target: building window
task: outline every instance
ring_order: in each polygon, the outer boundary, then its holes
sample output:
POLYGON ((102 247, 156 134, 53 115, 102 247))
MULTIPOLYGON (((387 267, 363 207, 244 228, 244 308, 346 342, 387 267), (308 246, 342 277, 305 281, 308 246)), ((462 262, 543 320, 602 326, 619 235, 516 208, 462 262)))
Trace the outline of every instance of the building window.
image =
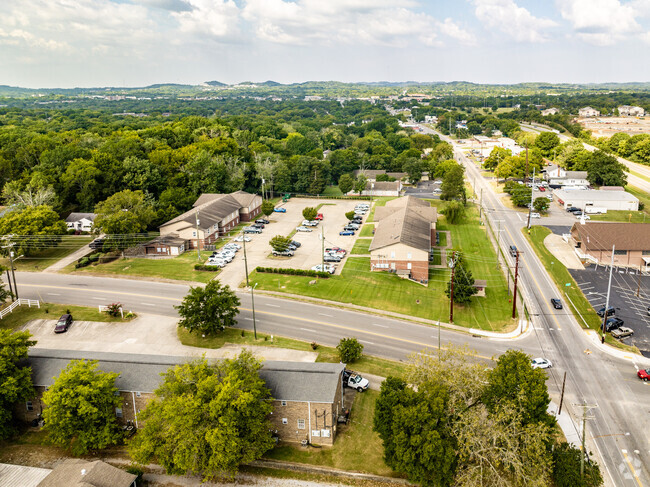
POLYGON ((26 410, 29 411, 33 411, 33 405, 32 401, 27 401, 26 404, 26 410))
POLYGON ((614 255, 627 255, 627 250, 615 250, 614 253, 614 255))
POLYGON ((395 256, 395 252, 393 251, 391 251, 391 258, 393 258, 394 260, 395 256))
POLYGON ((193 231, 192 234, 192 236, 196 237, 196 231, 193 231))
POLYGON ((407 263, 407 269, 410 270, 412 269, 412 265, 409 261, 409 263, 407 263))
POLYGON ((122 408, 117 407, 115 410, 116 415, 118 418, 122 418, 123 417, 123 413, 122 408))
POLYGON ((315 437, 320 437, 320 430, 312 430, 312 436, 315 437))
POLYGON ((287 401, 281 401, 281 405, 284 406, 288 405, 287 404, 287 401))
POLYGON ((412 257, 412 256, 411 252, 408 252, 407 255, 407 259, 411 259, 412 257))
POLYGON ((297 425, 298 429, 305 429, 305 420, 303 419, 298 419, 297 421, 297 425))
POLYGON ((322 429, 321 432, 321 436, 324 437, 328 437, 328 439, 331 435, 331 433, 329 429, 322 429))
POLYGON ((642 252, 642 256, 643 255, 645 256, 650 255, 650 250, 643 250, 642 252))
POLYGON ((288 419, 286 418, 282 418, 282 424, 288 424, 288 419))
POLYGON ((141 392, 136 392, 135 395, 137 397, 141 397, 141 392))

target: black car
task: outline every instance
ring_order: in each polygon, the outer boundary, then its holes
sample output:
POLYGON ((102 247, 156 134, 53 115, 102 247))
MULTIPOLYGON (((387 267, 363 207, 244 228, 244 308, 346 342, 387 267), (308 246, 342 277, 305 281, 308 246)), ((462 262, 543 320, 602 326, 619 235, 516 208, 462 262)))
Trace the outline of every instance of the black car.
POLYGON ((72 316, 69 314, 63 314, 59 319, 56 325, 55 324, 54 332, 57 333, 62 333, 66 332, 71 324, 72 324, 73 320, 72 316))
MULTIPOLYGON (((610 316, 615 315, 615 308, 611 306, 607 308, 607 315, 610 316)), ((603 307, 597 311, 598 316, 603 317, 604 317, 605 313, 605 307, 603 307)))
POLYGON ((257 223, 257 222, 251 225, 252 227, 261 229, 265 228, 265 225, 262 223, 257 223))
POLYGON ((292 245, 296 247, 300 247, 301 245, 301 243, 297 241, 292 240, 290 243, 292 245))
POLYGON ((101 238, 97 238, 89 244, 89 247, 94 250, 98 250, 102 249, 105 241, 105 239, 101 238))
POLYGON ((358 230, 358 226, 354 225, 347 225, 343 227, 343 230, 350 230, 354 231, 358 230))
MULTIPOLYGON (((619 328, 624 325, 624 321, 623 320, 619 318, 613 317, 606 320, 605 328, 606 332, 610 332, 619 328)), ((602 330, 602 326, 601 324, 601 328, 602 330)))
POLYGON ((551 302, 555 309, 563 309, 563 306, 560 300, 561 299, 553 298, 552 297, 551 302))
POLYGON ((517 250, 516 246, 512 245, 511 244, 509 248, 509 252, 513 257, 517 257, 517 250))
POLYGON ((568 212, 574 213, 575 212, 581 212, 581 209, 576 207, 570 206, 572 207, 569 207, 565 210, 568 212))
POLYGON ((268 224, 270 223, 270 221, 266 219, 262 218, 260 219, 255 220, 255 223, 268 224))

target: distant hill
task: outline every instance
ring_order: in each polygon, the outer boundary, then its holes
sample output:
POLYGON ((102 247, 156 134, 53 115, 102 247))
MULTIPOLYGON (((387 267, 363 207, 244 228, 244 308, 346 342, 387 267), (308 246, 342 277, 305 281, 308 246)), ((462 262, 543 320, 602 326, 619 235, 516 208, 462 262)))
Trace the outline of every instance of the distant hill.
POLYGON ((205 84, 211 86, 219 87, 223 87, 228 86, 228 85, 219 81, 214 80, 212 81, 208 81, 203 84, 205 84))

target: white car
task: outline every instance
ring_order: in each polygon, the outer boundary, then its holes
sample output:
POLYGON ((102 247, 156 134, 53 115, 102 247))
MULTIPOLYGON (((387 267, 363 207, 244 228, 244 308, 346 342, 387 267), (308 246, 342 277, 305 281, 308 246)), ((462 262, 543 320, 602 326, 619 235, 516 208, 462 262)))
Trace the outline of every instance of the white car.
POLYGON ((320 264, 312 267, 311 270, 319 272, 324 271, 322 272, 327 272, 331 274, 334 274, 335 270, 333 266, 327 265, 321 266, 320 264))
POLYGON ((301 232, 312 232, 312 229, 305 226, 300 226, 296 228, 296 231, 301 232))
POLYGON ((531 218, 541 218, 541 217, 540 213, 535 212, 531 212, 531 218))
POLYGON ((242 241, 250 242, 251 240, 251 238, 247 236, 241 235, 233 239, 236 242, 244 242, 242 241))
POLYGON ((442 193, 442 190, 440 188, 436 188, 432 191, 437 194, 439 193, 442 193))
POLYGON ((548 360, 544 358, 534 358, 536 359, 532 359, 531 364, 533 369, 541 368, 542 369, 550 368, 552 367, 552 363, 548 360))
POLYGON ((586 214, 582 215, 577 215, 576 218, 577 219, 579 220, 584 218, 584 220, 590 220, 590 216, 586 214))
POLYGON ((319 221, 313 220, 314 221, 304 220, 303 219, 302 226, 317 226, 319 223, 319 221))

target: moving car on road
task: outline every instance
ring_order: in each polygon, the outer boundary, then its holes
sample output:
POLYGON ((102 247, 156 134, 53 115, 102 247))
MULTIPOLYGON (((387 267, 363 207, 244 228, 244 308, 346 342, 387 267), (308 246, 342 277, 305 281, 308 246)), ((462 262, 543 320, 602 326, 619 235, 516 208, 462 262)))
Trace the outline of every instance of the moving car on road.
POLYGON ((646 381, 650 380, 650 368, 648 369, 639 369, 637 373, 637 376, 644 381, 646 381))
POLYGON ((532 359, 531 364, 533 369, 541 368, 542 369, 550 368, 552 367, 552 363, 547 359, 543 358, 534 358, 536 359, 532 359))
POLYGON ((66 332, 71 324, 72 324, 73 320, 72 316, 69 314, 63 314, 59 319, 55 326, 54 331, 56 333, 62 333, 66 332))
POLYGON ((559 298, 553 298, 552 297, 551 302, 555 309, 563 309, 563 306, 559 298))

